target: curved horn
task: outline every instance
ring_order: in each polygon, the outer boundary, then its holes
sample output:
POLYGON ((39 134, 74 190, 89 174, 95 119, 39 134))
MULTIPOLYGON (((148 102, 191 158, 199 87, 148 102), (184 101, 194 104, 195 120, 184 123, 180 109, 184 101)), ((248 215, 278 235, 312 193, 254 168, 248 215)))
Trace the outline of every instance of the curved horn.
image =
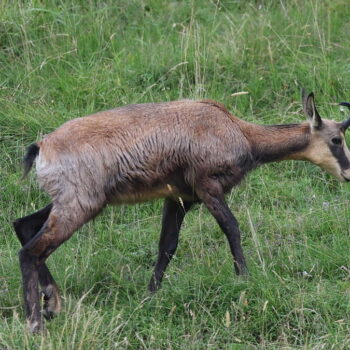
POLYGON ((347 130, 348 127, 349 129, 350 123, 350 117, 349 119, 345 121, 342 123, 342 128, 345 130, 343 131, 347 130))
MULTIPOLYGON (((342 123, 342 127, 344 130, 345 131, 350 125, 350 116, 347 120, 342 123)), ((339 103, 340 106, 344 106, 350 109, 350 103, 348 102, 343 102, 339 103)))
POLYGON ((348 107, 350 110, 350 103, 348 102, 340 102, 339 105, 348 107))

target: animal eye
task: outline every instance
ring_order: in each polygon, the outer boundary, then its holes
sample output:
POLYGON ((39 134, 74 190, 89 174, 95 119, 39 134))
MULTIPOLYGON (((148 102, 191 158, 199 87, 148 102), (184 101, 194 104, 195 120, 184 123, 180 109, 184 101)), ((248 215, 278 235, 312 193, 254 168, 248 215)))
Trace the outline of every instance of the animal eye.
POLYGON ((342 139, 340 138, 332 138, 332 140, 331 140, 333 144, 338 145, 340 145, 342 143, 342 139))

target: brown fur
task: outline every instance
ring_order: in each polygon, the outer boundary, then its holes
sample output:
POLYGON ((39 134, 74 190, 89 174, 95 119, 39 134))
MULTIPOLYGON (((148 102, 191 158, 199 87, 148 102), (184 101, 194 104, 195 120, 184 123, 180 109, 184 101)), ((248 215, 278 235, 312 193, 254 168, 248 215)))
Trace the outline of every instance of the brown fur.
POLYGON ((231 168, 234 175, 234 184, 240 181, 247 169, 242 169, 241 160, 250 150, 250 143, 241 134, 239 125, 227 117, 227 111, 206 102, 179 101, 169 103, 128 106, 69 121, 54 132, 46 136, 39 144, 40 152, 37 162, 37 172, 40 185, 50 194, 54 202, 59 198, 66 203, 77 201, 81 207, 93 213, 101 209, 106 204, 112 202, 116 203, 141 201, 169 195, 195 198, 192 185, 196 180, 196 173, 205 171, 211 174, 231 168), (173 193, 167 189, 168 184, 177 190, 173 193))
POLYGON ((38 154, 36 168, 40 186, 52 197, 52 205, 30 216, 17 220, 15 224, 16 232, 24 246, 20 253, 20 262, 22 271, 26 310, 29 327, 34 333, 42 328, 37 285, 39 280, 45 296, 44 315, 51 315, 60 308, 58 289, 45 264, 45 259, 77 229, 96 215, 108 204, 132 203, 165 197, 161 235, 158 260, 149 287, 152 292, 159 288, 165 269, 176 249, 181 222, 194 202, 203 202, 214 217, 226 235, 234 258, 234 266, 238 274, 245 274, 247 270, 240 242, 240 234, 237 221, 225 202, 224 194, 240 182, 248 172, 261 164, 286 159, 298 159, 307 160, 319 165, 341 179, 350 179, 349 151, 344 143, 341 147, 330 145, 332 138, 344 136, 339 124, 331 121, 315 119, 313 95, 309 94, 304 101, 310 121, 300 124, 262 126, 246 122, 231 115, 223 105, 211 100, 158 103, 131 105, 69 121, 30 148, 25 159, 27 172, 38 154))

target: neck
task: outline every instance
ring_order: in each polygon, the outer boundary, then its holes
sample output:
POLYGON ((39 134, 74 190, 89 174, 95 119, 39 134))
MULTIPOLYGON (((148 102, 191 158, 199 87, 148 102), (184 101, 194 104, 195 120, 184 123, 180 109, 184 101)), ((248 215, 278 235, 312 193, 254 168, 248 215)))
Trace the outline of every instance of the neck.
POLYGON ((255 162, 259 164, 290 159, 304 159, 303 152, 310 142, 310 127, 308 123, 279 125, 263 126, 245 122, 244 122, 239 126, 251 145, 252 155, 255 162))

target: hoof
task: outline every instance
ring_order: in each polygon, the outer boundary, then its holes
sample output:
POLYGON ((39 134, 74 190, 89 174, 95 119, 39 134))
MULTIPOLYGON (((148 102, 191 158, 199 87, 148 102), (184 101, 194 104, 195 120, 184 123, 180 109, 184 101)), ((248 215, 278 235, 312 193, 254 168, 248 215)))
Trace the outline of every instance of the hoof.
POLYGON ((148 286, 148 290, 151 294, 155 294, 160 288, 161 287, 161 283, 158 281, 156 281, 152 279, 149 284, 148 286))
POLYGON ((56 317, 57 314, 53 311, 49 310, 49 309, 44 307, 42 311, 42 314, 46 320, 50 321, 51 320, 55 317, 56 317))
POLYGON ((246 277, 250 276, 249 275, 249 272, 247 266, 244 264, 237 265, 239 264, 235 265, 236 274, 239 276, 246 277))
POLYGON ((39 334, 44 332, 44 328, 41 320, 33 321, 27 320, 27 327, 28 331, 32 334, 39 334))
POLYGON ((247 268, 245 267, 243 270, 242 268, 239 274, 239 275, 243 277, 247 277, 249 276, 249 272, 247 268))
POLYGON ((47 286, 45 290, 41 291, 43 300, 43 304, 42 315, 46 318, 44 319, 50 320, 54 318, 59 312, 61 307, 61 301, 56 288, 52 286, 47 286))

